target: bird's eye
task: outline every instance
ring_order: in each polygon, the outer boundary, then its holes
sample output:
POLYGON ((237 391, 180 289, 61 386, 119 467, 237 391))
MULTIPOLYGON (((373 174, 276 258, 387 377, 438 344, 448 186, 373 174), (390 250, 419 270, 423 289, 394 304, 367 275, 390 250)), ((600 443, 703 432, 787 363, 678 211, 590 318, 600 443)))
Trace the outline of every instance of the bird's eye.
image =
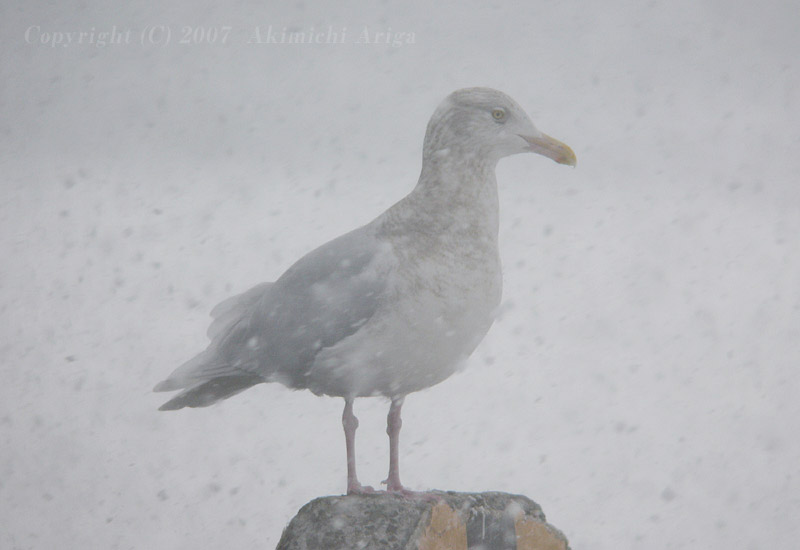
POLYGON ((497 108, 492 110, 492 117, 497 121, 502 121, 504 120, 506 116, 506 112, 502 109, 501 108, 497 108))

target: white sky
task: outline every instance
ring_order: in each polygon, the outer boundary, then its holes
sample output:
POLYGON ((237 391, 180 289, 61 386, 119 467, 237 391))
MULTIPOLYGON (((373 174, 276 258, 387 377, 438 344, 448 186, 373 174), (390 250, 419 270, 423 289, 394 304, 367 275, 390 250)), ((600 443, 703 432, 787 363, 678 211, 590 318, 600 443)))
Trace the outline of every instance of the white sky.
MULTIPOLYGON (((425 125, 437 102, 456 88, 481 84, 504 90, 525 107, 542 130, 570 144, 579 156, 575 171, 529 155, 507 159, 498 167, 505 287, 502 314, 464 372, 405 401, 401 454, 404 482, 410 487, 522 493, 537 501, 576 548, 789 548, 800 536, 800 382, 800 244, 798 10, 791 2, 541 2, 368 5, 350 2, 333 5, 190 2, 155 8, 142 1, 110 4, 92 1, 51 4, 20 2, 0 6, 0 248, 5 262, 0 274, 0 542, 2 548, 195 548, 275 546, 285 524, 308 499, 344 490, 345 468, 340 401, 263 385, 212 408, 160 414, 151 386, 204 346, 208 312, 217 302, 262 280, 272 280, 307 250, 374 217, 414 187, 425 125), (270 31, 346 33, 344 44, 252 44, 257 28, 265 38, 270 31), (112 30, 128 33, 127 44, 54 44, 55 37, 112 30), (364 34, 388 33, 409 45, 362 44, 364 34), (169 44, 147 43, 166 28, 172 33, 169 44)), ((372 485, 385 477, 388 455, 382 399, 357 401, 359 476, 372 485)))

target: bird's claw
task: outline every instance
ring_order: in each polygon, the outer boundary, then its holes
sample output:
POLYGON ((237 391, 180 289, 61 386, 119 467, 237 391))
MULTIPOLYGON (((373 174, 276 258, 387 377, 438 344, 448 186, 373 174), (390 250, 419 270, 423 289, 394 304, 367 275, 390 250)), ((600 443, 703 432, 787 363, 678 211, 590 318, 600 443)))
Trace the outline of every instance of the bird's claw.
POLYGON ((441 500, 441 497, 437 494, 424 491, 416 491, 405 488, 400 482, 391 482, 387 479, 382 481, 381 484, 387 486, 386 493, 403 498, 428 501, 432 502, 441 500))

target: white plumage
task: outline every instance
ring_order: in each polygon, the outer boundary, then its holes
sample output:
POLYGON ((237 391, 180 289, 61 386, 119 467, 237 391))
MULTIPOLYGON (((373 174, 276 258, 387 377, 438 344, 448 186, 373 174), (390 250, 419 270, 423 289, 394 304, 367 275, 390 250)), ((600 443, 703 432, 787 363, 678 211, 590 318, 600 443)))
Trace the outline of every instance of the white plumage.
POLYGON ((389 415, 390 471, 387 490, 404 491, 399 479, 398 448, 400 409, 405 395, 434 385, 451 375, 476 347, 490 327, 501 295, 502 278, 498 249, 498 205, 495 166, 500 158, 516 153, 537 152, 563 164, 575 165, 575 155, 567 146, 539 132, 516 102, 501 92, 484 88, 458 89, 441 103, 428 124, 423 149, 423 164, 419 182, 412 192, 370 223, 329 242, 301 258, 273 283, 264 283, 215 307, 208 334, 212 341, 206 350, 174 371, 155 391, 184 390, 161 408, 167 410, 210 405, 261 382, 278 381, 290 387, 345 398, 344 424, 348 451, 348 493, 372 491, 358 483, 355 472, 354 435, 357 422, 351 409, 355 397, 382 395, 393 400, 389 415))

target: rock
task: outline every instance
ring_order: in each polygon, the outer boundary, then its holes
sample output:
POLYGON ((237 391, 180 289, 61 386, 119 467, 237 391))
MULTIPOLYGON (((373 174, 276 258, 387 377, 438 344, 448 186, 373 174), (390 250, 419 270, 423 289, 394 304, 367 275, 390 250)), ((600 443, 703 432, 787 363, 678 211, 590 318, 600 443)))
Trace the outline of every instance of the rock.
POLYGON ((406 498, 384 493, 368 495, 335 496, 318 498, 303 506, 284 531, 276 550, 570 550, 567 540, 559 530, 547 523, 541 508, 527 497, 498 492, 476 493, 432 492, 433 498, 406 498))

